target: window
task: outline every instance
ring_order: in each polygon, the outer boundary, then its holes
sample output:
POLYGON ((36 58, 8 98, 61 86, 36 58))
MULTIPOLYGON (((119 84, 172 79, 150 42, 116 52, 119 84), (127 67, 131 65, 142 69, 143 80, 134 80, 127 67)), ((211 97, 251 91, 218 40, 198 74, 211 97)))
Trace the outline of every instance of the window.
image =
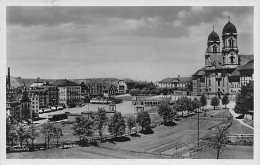
POLYGON ((234 40, 233 39, 229 39, 228 41, 229 43, 229 47, 232 48, 234 47, 234 40))
POLYGON ((234 62, 235 57, 233 56, 231 56, 230 59, 230 63, 233 64, 234 62))
POLYGON ((218 48, 215 44, 213 47, 213 53, 217 53, 217 48, 218 48))
POLYGON ((223 65, 225 62, 225 57, 223 57, 223 65))
POLYGON ((220 86, 220 80, 216 80, 218 81, 218 86, 220 86))

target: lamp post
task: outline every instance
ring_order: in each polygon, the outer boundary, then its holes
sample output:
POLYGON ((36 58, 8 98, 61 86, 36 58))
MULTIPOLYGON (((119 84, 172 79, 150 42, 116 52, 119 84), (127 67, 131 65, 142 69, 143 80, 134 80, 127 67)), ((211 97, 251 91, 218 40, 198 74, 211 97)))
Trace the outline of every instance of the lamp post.
POLYGON ((199 147, 199 107, 198 109, 198 149, 199 147))

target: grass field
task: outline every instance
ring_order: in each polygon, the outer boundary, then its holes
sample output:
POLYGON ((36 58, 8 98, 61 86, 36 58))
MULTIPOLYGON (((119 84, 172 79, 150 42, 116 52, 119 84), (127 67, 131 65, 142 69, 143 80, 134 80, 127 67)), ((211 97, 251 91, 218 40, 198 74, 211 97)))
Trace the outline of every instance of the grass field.
MULTIPOLYGON (((140 133, 136 136, 130 136, 126 137, 121 141, 108 141, 101 144, 101 148, 91 147, 74 147, 66 150, 62 149, 51 149, 44 151, 17 153, 7 154, 7 158, 80 158, 114 158, 118 159, 122 158, 126 158, 130 159, 135 158, 161 158, 158 154, 175 155, 177 146, 177 155, 180 156, 184 155, 196 149, 197 139, 197 116, 182 118, 178 121, 174 121, 176 125, 168 126, 161 125, 152 129, 154 130, 148 134, 144 134, 140 133), (109 150, 105 148, 110 148, 109 150)), ((211 110, 206 113, 206 118, 203 112, 200 115, 201 117, 199 125, 200 129, 200 139, 212 133, 212 128, 227 119, 217 119, 213 116, 229 116, 228 110, 211 110)), ((240 158, 251 159, 253 156, 253 147, 247 146, 229 146, 221 158, 240 158), (240 154, 245 156, 236 156, 240 154)), ((72 125, 70 124, 66 124, 56 123, 57 126, 62 127, 64 136, 60 139, 60 143, 78 140, 77 137, 73 136, 72 125)), ((240 124, 240 123, 235 120, 230 128, 230 133, 253 133, 253 130, 240 124)), ((199 152, 191 158, 215 158, 215 151, 213 150, 199 152)), ((155 114, 151 116, 153 121, 160 121, 161 119, 155 114)), ((45 142, 42 136, 34 142, 39 143, 45 142)), ((55 138, 50 142, 55 143, 55 138)), ((104 134, 108 134, 107 130, 105 130, 104 134)))

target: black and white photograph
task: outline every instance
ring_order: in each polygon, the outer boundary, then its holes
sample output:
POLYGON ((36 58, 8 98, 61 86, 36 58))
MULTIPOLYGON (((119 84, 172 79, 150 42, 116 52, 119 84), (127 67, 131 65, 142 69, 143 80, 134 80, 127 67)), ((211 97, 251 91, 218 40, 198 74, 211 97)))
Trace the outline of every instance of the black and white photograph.
POLYGON ((235 161, 239 159, 252 161, 256 160, 256 143, 259 144, 254 126, 259 129, 258 116, 254 115, 256 103, 255 96, 259 94, 254 88, 260 72, 254 70, 254 57, 260 53, 256 51, 255 37, 259 30, 255 21, 257 7, 253 3, 248 5, 227 4, 211 5, 149 5, 144 5, 48 5, 7 5, 3 7, 5 12, 4 27, 1 35, 6 36, 1 47, 5 48, 1 69, 1 88, 2 129, 1 147, 4 153, 1 157, 7 162, 15 159, 18 165, 20 160, 47 159, 140 159, 199 159, 222 160, 231 159, 235 161))

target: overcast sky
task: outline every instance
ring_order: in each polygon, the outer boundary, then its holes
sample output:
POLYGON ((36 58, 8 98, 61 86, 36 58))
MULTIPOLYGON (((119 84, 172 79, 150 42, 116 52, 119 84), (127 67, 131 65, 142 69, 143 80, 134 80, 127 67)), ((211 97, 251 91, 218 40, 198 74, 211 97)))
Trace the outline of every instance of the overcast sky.
POLYGON ((224 26, 228 21, 228 12, 231 18, 231 22, 236 26, 238 33, 238 40, 239 54, 253 54, 253 20, 254 12, 253 7, 7 7, 7 66, 11 67, 11 75, 26 78, 96 78, 101 77, 112 78, 130 78, 136 80, 158 81, 167 77, 190 76, 197 70, 204 66, 204 57, 208 35, 211 33, 213 24, 220 37, 224 26))

